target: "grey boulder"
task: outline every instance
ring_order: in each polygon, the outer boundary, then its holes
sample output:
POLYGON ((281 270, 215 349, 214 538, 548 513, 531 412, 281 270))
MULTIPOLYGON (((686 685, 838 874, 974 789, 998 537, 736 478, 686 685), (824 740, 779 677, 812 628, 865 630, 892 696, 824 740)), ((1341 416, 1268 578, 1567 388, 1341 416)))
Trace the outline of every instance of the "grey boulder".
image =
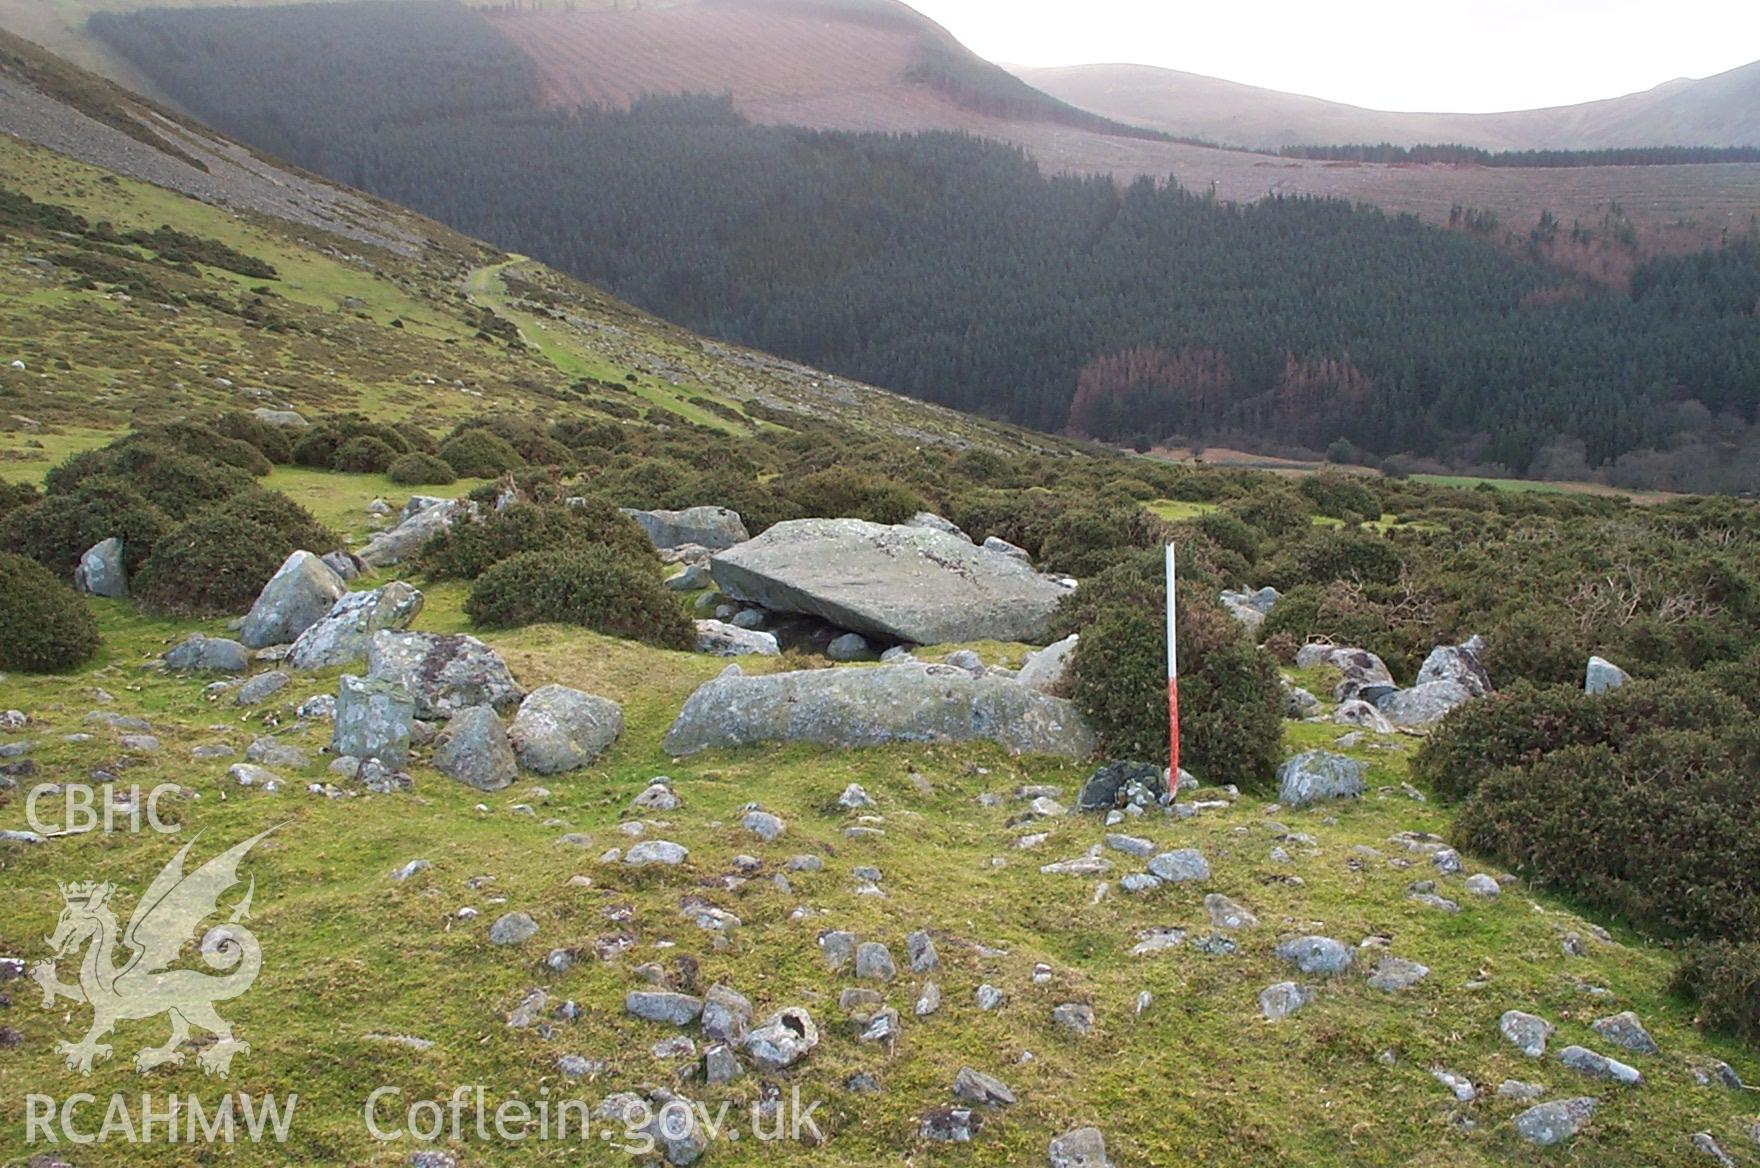
POLYGON ((1465 684, 1451 680, 1440 680, 1417 685, 1407 689, 1396 690, 1383 696, 1377 704, 1379 711, 1393 726, 1411 728, 1432 726, 1440 722, 1451 710, 1476 696, 1465 684))
POLYGON ((779 642, 773 634, 712 619, 695 621, 697 637, 696 652, 714 656, 727 657, 752 655, 757 656, 780 656, 779 642))
POLYGON ((483 792, 504 789, 518 777, 518 767, 516 757, 495 711, 486 705, 458 710, 436 740, 433 766, 442 773, 483 792))
POLYGON ((1079 633, 1073 635, 1028 655, 1015 680, 1025 687, 1056 696, 1062 696, 1066 687, 1068 671, 1073 651, 1078 643, 1079 633))
POLYGON ((713 747, 735 747, 775 741, 853 747, 899 742, 959 742, 987 740, 1014 751, 1080 758, 1092 754, 1097 744, 1093 731, 1071 703, 1039 693, 1006 678, 976 677, 952 667, 905 664, 862 669, 798 671, 760 677, 726 674, 695 690, 664 739, 664 748, 672 755, 687 755, 713 747))
POLYGON ((800 1007, 788 1007, 779 1011, 749 1032, 745 1041, 745 1050, 757 1065, 765 1071, 778 1071, 791 1066, 818 1045, 819 1033, 809 1013, 800 1007))
POLYGON ((375 534, 358 553, 358 559, 369 568, 379 568, 399 563, 417 553, 432 537, 449 528, 459 514, 475 510, 475 505, 467 501, 436 499, 418 495, 406 505, 395 527, 375 534))
POLYGON ((381 630, 371 637, 367 675, 375 679, 401 681, 408 689, 415 704, 416 717, 426 720, 446 719, 465 707, 489 706, 504 714, 514 708, 525 695, 498 654, 478 639, 462 634, 427 634, 381 630))
POLYGON ((1361 796, 1366 788, 1363 763, 1345 756, 1323 751, 1316 751, 1298 755, 1286 761, 1279 769, 1279 802, 1289 807, 1300 807, 1326 800, 1361 796))
POLYGON ((1591 1023, 1591 1029, 1605 1040, 1626 1050, 1645 1055, 1654 1055, 1659 1053, 1660 1048, 1636 1014, 1630 1011, 1620 1013, 1598 1019, 1591 1023))
POLYGON ((837 627, 888 641, 933 644, 984 640, 1041 641, 1052 614, 1067 590, 1011 555, 974 546, 968 541, 934 528, 879 525, 856 519, 804 519, 777 524, 756 538, 716 554, 710 563, 717 586, 735 599, 773 611, 814 615, 837 627))
POLYGON ((1298 668, 1311 668, 1317 665, 1327 665, 1339 670, 1341 678, 1334 691, 1334 700, 1342 702, 1358 696, 1363 689, 1393 685, 1393 678, 1385 663, 1375 654, 1359 648, 1335 646, 1328 644, 1308 644, 1298 650, 1296 664, 1298 668))
POLYGON ((257 649, 292 642, 309 627, 321 620, 347 591, 342 579, 314 553, 301 550, 293 552, 264 586, 241 626, 240 640, 248 647, 257 649))
POLYGON ((1052 1139, 1048 1148, 1048 1161, 1051 1168, 1110 1168, 1111 1163, 1108 1159, 1103 1134, 1096 1127, 1084 1127, 1067 1132, 1052 1139))
POLYGON ((1588 1096, 1542 1103, 1518 1115, 1513 1122, 1517 1132, 1530 1143, 1543 1147, 1552 1146, 1574 1137, 1593 1116, 1598 1101, 1588 1096))
POLYGON ((1305 987, 1292 982, 1281 982, 1270 986, 1260 992, 1258 999, 1261 1013, 1268 1021, 1279 1021, 1299 1011, 1313 1000, 1315 992, 1312 987, 1305 987))
POLYGON ((1420 668, 1415 680, 1417 686, 1446 681, 1457 683, 1473 697, 1483 697, 1493 692, 1492 683, 1473 646, 1474 642, 1456 646, 1439 646, 1432 650, 1420 668))
POLYGON ((747 541, 750 537, 739 514, 727 508, 714 506, 698 506, 680 510, 647 510, 625 509, 624 513, 638 524, 657 548, 665 550, 693 544, 715 552, 747 541))
POLYGON ((249 649, 235 640, 208 637, 201 634, 193 634, 162 657, 165 666, 169 669, 234 674, 249 671, 251 660, 249 649))
POLYGON ((234 692, 234 704, 241 706, 248 706, 258 704, 274 696, 287 687, 291 681, 290 675, 283 671, 277 670, 256 675, 247 681, 234 692))
POLYGON ((351 665, 367 659, 374 634, 382 630, 400 631, 408 628, 423 607, 424 595, 406 582, 395 581, 372 591, 349 592, 338 599, 325 616, 300 633, 288 652, 287 662, 292 668, 310 670, 351 665))
POLYGON ((123 559, 123 542, 114 536, 101 541, 83 553, 75 570, 74 582, 77 591, 100 597, 122 599, 129 595, 128 581, 123 559))
POLYGON ((400 681, 344 675, 340 680, 332 739, 332 754, 363 759, 376 759, 394 768, 403 766, 407 762, 414 711, 414 702, 406 686, 400 681))
POLYGON ((1585 676, 1585 693, 1596 694, 1618 688, 1630 680, 1630 675, 1618 666, 1598 656, 1591 656, 1588 661, 1585 676))
POLYGON ((556 774, 583 768, 595 762, 623 731, 623 713, 617 702, 559 685, 545 685, 526 696, 512 722, 508 734, 520 767, 539 774, 556 774))
POLYGON ((1284 942, 1276 947, 1275 952, 1278 957, 1305 975, 1334 976, 1347 972, 1353 964, 1354 955, 1351 949, 1333 938, 1309 935, 1284 942))

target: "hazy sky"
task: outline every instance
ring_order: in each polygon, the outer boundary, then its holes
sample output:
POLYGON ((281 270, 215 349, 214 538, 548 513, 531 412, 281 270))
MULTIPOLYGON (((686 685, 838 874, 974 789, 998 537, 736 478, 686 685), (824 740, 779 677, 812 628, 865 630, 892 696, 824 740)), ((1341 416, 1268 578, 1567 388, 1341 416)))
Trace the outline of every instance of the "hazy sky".
POLYGON ((1566 104, 1637 91, 1676 77, 1711 75, 1760 58, 1760 0, 1479 0, 1467 4, 1427 0, 1098 0, 907 0, 985 57, 1005 63, 1045 65, 1115 62, 1146 63, 1381 109, 1480 112, 1566 104))

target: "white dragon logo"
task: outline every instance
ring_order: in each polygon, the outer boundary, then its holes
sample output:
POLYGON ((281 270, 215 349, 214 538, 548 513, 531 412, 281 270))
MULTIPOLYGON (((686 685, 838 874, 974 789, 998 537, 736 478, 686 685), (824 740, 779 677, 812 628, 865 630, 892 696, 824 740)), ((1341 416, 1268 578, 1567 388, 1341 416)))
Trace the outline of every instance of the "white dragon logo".
POLYGON ((61 997, 91 1005, 95 1016, 83 1040, 58 1044, 69 1068, 89 1075, 94 1060, 111 1056, 113 1047, 100 1041, 121 1021, 141 1020, 169 1012, 172 1030, 165 1046, 140 1050, 134 1061, 135 1070, 143 1073, 161 1065, 183 1063, 181 1050, 192 1025, 211 1032, 217 1040, 196 1057, 204 1072, 227 1077, 233 1056, 249 1051, 248 1044, 233 1037, 232 1026, 215 1011, 215 1003, 236 999, 252 986, 261 968, 261 949, 254 935, 238 923, 247 919, 255 878, 227 924, 213 926, 201 937, 200 952, 209 969, 232 972, 220 977, 184 969, 169 969, 203 920, 217 912, 219 896, 239 881, 237 868, 250 849, 275 829, 271 828, 214 858, 186 877, 182 868, 194 838, 161 871, 139 901, 119 940, 133 952, 119 969, 115 964, 118 923, 108 904, 116 886, 108 883, 61 884, 65 907, 47 943, 56 956, 35 963, 31 975, 43 991, 45 1009, 61 997), (87 944, 80 962, 78 986, 61 983, 55 962, 87 944))

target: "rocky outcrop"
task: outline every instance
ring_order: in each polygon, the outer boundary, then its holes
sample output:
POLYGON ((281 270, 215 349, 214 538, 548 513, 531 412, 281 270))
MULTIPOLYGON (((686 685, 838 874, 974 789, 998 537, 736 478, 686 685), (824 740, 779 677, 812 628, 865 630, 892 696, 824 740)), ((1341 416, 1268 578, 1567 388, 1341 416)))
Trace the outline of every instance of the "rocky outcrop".
POLYGON ((1442 682, 1452 682, 1463 688, 1473 697, 1483 697, 1493 692, 1492 683, 1478 656, 1479 638, 1457 646, 1437 646, 1427 657, 1415 678, 1415 687, 1442 682))
POLYGON ((532 692, 521 705, 508 731, 514 753, 524 769, 540 774, 557 774, 582 768, 594 763, 622 732, 623 723, 622 708, 614 701, 558 685, 546 685, 532 692))
POLYGON ((370 643, 368 677, 401 682, 412 697, 416 717, 424 720, 447 719, 460 710, 475 706, 489 706, 502 713, 512 710, 525 695, 498 654, 476 638, 460 634, 434 634, 381 631, 374 634, 370 643))
POLYGON ((696 545, 715 552, 747 541, 750 537, 739 514, 727 508, 712 506, 698 506, 682 510, 650 510, 624 509, 624 513, 639 525, 658 549, 671 549, 687 545, 696 545))
POLYGON ((76 589, 83 593, 100 597, 122 599, 129 595, 128 581, 123 559, 123 545, 120 539, 112 537, 103 540, 83 553, 76 568, 74 579, 76 589))
POLYGON ((1027 688, 1008 678, 978 677, 951 666, 903 664, 871 668, 813 670, 746 678, 734 669, 694 692, 665 738, 664 748, 673 755, 691 754, 707 748, 742 746, 765 742, 805 742, 837 747, 853 747, 898 742, 955 742, 989 740, 1017 752, 1087 757, 1097 746, 1094 734, 1072 704, 1027 688))
POLYGON ((934 528, 880 525, 854 519, 806 519, 777 524, 757 538, 717 554, 710 560, 716 585, 734 599, 772 611, 813 615, 837 627, 889 642, 928 644, 985 640, 1042 642, 1050 617, 1067 589, 1012 556, 974 546, 968 541, 934 528))
POLYGON ((350 665, 367 659, 373 635, 381 630, 401 631, 408 628, 423 607, 424 595, 407 583, 395 581, 375 590, 347 593, 335 603, 327 614, 300 634, 288 652, 286 661, 292 668, 310 670, 350 665))
POLYGON ((1391 690, 1394 685, 1393 677, 1384 662, 1375 654, 1359 648, 1334 646, 1327 644, 1308 644, 1298 650, 1296 661, 1297 668, 1310 668, 1317 665, 1327 665, 1339 670, 1341 678, 1334 691, 1334 701, 1343 702, 1360 696, 1372 701, 1382 687, 1391 690))
POLYGON ((240 639, 247 647, 258 648, 289 643, 326 615, 347 590, 341 578, 315 554, 300 549, 292 553, 263 588, 241 626, 240 639))
POLYGON ((1467 687, 1455 681, 1444 680, 1417 685, 1407 689, 1396 690, 1381 697, 1376 707, 1389 723, 1396 727, 1418 728, 1432 726, 1439 722, 1455 707, 1473 699, 1474 695, 1467 687))
POLYGON ((462 500, 444 500, 418 496, 407 504, 396 525, 385 531, 376 533, 358 553, 358 557, 368 568, 379 568, 399 563, 415 555, 433 536, 450 527, 458 515, 474 508, 475 504, 462 500))

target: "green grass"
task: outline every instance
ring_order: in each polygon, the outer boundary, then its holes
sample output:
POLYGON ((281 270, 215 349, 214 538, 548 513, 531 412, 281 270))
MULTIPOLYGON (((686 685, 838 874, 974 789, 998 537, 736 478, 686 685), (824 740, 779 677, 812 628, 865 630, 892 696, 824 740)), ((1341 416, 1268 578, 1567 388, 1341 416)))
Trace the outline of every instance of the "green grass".
POLYGON ((1158 499, 1145 504, 1150 511, 1159 517, 1170 522, 1179 522, 1196 518, 1218 511, 1217 504, 1166 499, 1158 499))
MULTIPOLYGON (((323 780, 328 724, 298 728, 290 710, 307 695, 334 689, 337 671, 299 678, 280 700, 250 712, 203 697, 203 682, 141 667, 197 625, 144 618, 125 602, 95 602, 107 641, 103 658, 77 675, 0 681, 0 707, 30 710, 40 779, 75 779, 119 753, 112 733, 82 722, 99 686, 115 697, 108 708, 149 717, 163 746, 125 771, 125 782, 187 786, 179 837, 89 834, 0 851, 8 895, 0 951, 36 958, 61 906, 57 880, 112 879, 124 907, 197 830, 197 857, 279 824, 249 863, 266 968, 251 992, 222 1010, 252 1047, 223 1086, 189 1066, 135 1076, 125 1058, 164 1035, 161 1021, 121 1025, 114 1059, 86 1079, 63 1070, 53 1044, 80 1029, 81 1011, 43 1012, 21 982, 1 1016, 23 1039, 0 1057, 0 1148, 20 1149, 22 1092, 300 1093, 293 1138, 285 1149, 231 1148, 231 1163, 400 1164, 414 1145, 373 1145, 358 1118, 367 1093, 388 1083, 412 1101, 482 1082, 498 1098, 566 1092, 595 1101, 613 1090, 669 1081, 675 1067, 647 1050, 671 1030, 628 1018, 620 1006, 637 964, 693 956, 705 984, 725 979, 766 1010, 805 1004, 825 1033, 818 1051, 779 1081, 816 1100, 829 1146, 720 1144, 707 1163, 893 1163, 901 1154, 978 1165, 1036 1164, 1053 1133, 1097 1122, 1119 1164, 1320 1165, 1678 1163, 1687 1133, 1707 1129, 1735 1150, 1750 1098, 1691 1084, 1690 1059, 1723 1057, 1753 1078, 1760 1066, 1736 1046, 1696 1034, 1689 1009, 1666 992, 1672 956, 1626 933, 1567 959, 1559 935, 1590 930, 1566 903, 1512 883, 1499 901, 1479 902, 1444 880, 1465 911, 1450 917, 1407 901, 1406 884, 1435 873, 1387 841, 1398 830, 1448 831, 1448 809, 1400 795, 1412 739, 1350 751, 1370 766, 1370 797, 1356 803, 1276 813, 1256 796, 1182 822, 1155 816, 1122 827, 1165 848, 1200 847, 1215 870, 1206 886, 1093 901, 1095 880, 1041 875, 1037 867, 1100 843, 1105 828, 1088 816, 1049 821, 1050 839, 1032 851, 1012 848, 1019 803, 982 807, 979 794, 1050 782, 1072 797, 1087 768, 983 747, 909 746, 834 752, 796 746, 668 758, 658 743, 687 694, 727 664, 552 626, 487 637, 527 688, 556 681, 617 699, 626 709, 625 735, 596 767, 483 795, 416 763, 413 794, 329 800, 302 790, 323 780), (826 971, 815 938, 834 926, 887 942, 902 963, 906 930, 929 928, 942 955, 943 1011, 924 1021, 909 1016, 920 976, 905 973, 885 994, 907 1017, 896 1050, 859 1045, 835 998, 849 980, 826 971), (1257 1017, 1257 990, 1288 975, 1270 952, 1279 939, 1316 930, 1354 942, 1373 936, 1434 972, 1409 994, 1381 995, 1353 975, 1325 985, 1309 1009, 1277 1025, 1257 1017), (1586 1027, 1599 1014, 1635 1009, 1663 1045, 1638 1091, 1583 1082, 1553 1061, 1525 1061, 1495 1034, 1506 1008, 1532 1009, 1560 1023, 1554 1042, 1604 1046, 1586 1027), (1488 1095, 1508 1076, 1603 1100, 1589 1133, 1550 1155, 1520 1144, 1508 1123, 1519 1107, 1488 1095), (963 1064, 998 1074, 1022 1102, 989 1118, 976 1144, 948 1156, 917 1141, 920 1113, 953 1101, 947 1086, 963 1064), (656 774, 669 775, 687 804, 648 831, 691 849, 685 870, 650 875, 596 862, 600 851, 632 842, 617 829, 631 798, 656 774), (1170 924, 1205 933, 1204 891, 1224 891, 1261 917, 1234 957, 1209 957, 1187 946, 1146 960, 1129 955, 1139 930, 1170 924), (223 761, 191 762, 196 743, 245 744, 276 725, 313 756, 276 794, 229 786, 223 761), (586 1011, 549 1037, 505 1028, 502 1017, 534 985, 586 1011), (849 781, 864 784, 888 833, 878 841, 847 841, 834 800, 849 781), (723 947, 678 914, 680 898, 700 895, 744 920, 723 947), (512 908, 532 913, 542 932, 518 951, 488 945, 488 923, 512 908), (785 817, 789 834, 770 846, 736 828, 749 800, 785 817), (1051 1024, 1051 1006, 1075 999, 1095 1007, 1096 1033, 1077 1039, 1051 1024), (1428 1072, 1435 1065, 1468 1075, 1489 1094, 1470 1108, 1454 1105, 1428 1072), (714 884, 741 851, 765 861, 762 875, 728 890, 714 884), (565 1052, 608 1063, 592 1081, 564 1082, 554 1067, 565 1052), (788 855, 818 853, 826 871, 770 882, 788 855), (597 961, 590 946, 624 929, 635 943, 621 958, 597 961), (579 965, 555 975, 539 959, 554 946, 583 948, 579 965), (854 865, 879 866, 885 899, 857 895, 854 865), (1008 1006, 979 1013, 972 995, 984 981, 1006 990, 1008 1006), (849 1095, 841 1084, 858 1070, 878 1076, 882 1095, 849 1095), (368 1034, 413 1034, 436 1044, 421 1052, 367 1038, 368 1034), (435 866, 400 885, 388 873, 414 857, 435 866), (1312 847, 1277 838, 1274 822, 1314 838, 1312 847), (1131 1010, 1145 988, 1155 1002, 1140 1019, 1131 1010), (1052 967, 1050 984, 1032 982, 1035 962, 1052 967)), ((338 523, 378 494, 401 503, 380 478, 280 469, 272 482, 338 523)), ((493 1143, 455 1148, 472 1165, 579 1164, 576 1148, 493 1143)), ((80 1165, 195 1163, 183 1148, 79 1148, 80 1165)), ((418 629, 465 632, 460 584, 430 588, 418 629)), ((1332 748, 1345 726, 1290 724, 1287 749, 1332 748)), ((688 1087, 694 1098, 749 1104, 759 1076, 723 1088, 688 1087)), ((1015 664, 1024 647, 982 643, 985 659, 1015 664)), ((0 826, 23 826, 22 799, 0 803, 0 826)), ((1296 675, 1324 697, 1324 670, 1296 675)), ((1120 876, 1142 864, 1112 852, 1120 876)))

